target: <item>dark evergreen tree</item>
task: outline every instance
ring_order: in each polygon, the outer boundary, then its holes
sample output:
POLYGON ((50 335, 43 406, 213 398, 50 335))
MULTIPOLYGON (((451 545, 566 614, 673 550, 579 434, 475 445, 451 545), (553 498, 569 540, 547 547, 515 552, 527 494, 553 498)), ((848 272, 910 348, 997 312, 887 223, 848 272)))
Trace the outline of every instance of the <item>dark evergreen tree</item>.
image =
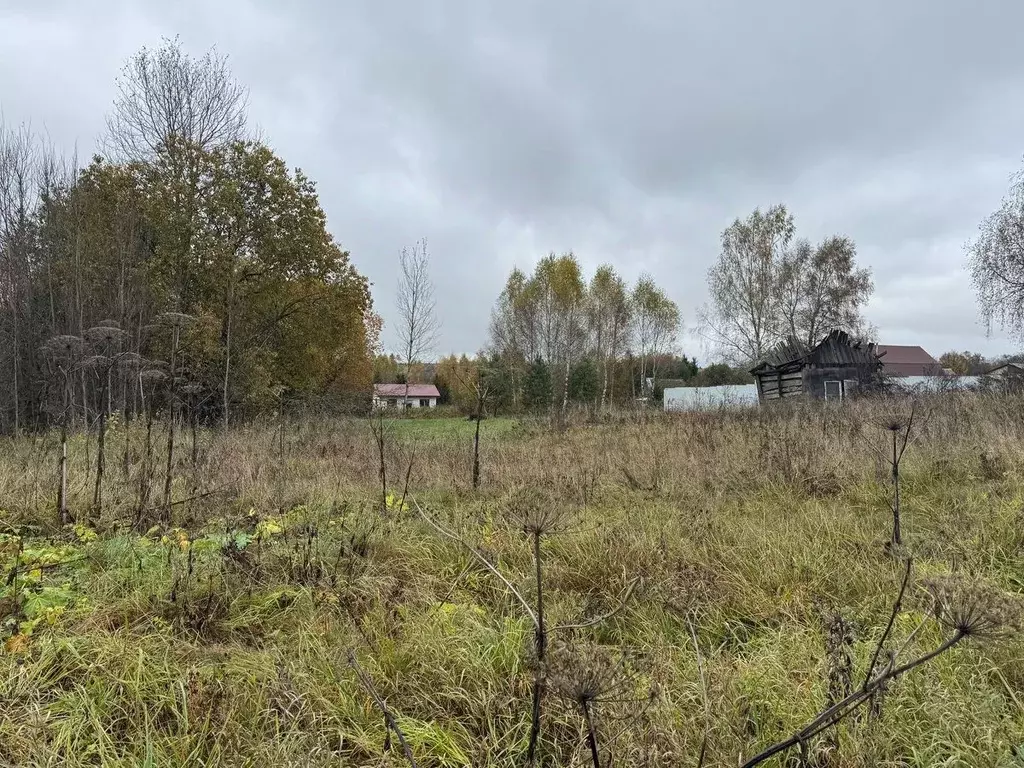
POLYGON ((599 372, 593 361, 586 357, 571 370, 569 385, 569 397, 572 402, 594 404, 599 396, 601 387, 599 372))
POLYGON ((533 411, 539 411, 551 406, 553 395, 552 378, 548 365, 538 357, 528 369, 524 383, 523 399, 526 408, 533 411))

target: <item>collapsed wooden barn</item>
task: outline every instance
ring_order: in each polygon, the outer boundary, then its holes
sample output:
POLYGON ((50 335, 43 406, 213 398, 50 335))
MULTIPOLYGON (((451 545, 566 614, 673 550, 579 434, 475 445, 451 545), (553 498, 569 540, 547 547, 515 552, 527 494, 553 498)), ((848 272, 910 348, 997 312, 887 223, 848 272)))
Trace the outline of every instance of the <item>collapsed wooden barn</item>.
POLYGON ((805 397, 828 400, 841 400, 858 392, 875 388, 880 381, 882 364, 876 350, 876 345, 853 342, 847 333, 835 329, 817 345, 810 347, 796 340, 789 340, 768 353, 750 372, 755 378, 759 403, 786 398, 805 397))

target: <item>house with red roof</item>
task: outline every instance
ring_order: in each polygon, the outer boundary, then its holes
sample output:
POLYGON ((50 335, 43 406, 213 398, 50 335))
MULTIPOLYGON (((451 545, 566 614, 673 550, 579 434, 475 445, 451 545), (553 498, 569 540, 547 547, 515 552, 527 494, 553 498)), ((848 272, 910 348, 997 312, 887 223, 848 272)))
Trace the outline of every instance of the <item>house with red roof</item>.
POLYGON ((374 384, 373 403, 375 408, 394 408, 398 409, 411 408, 436 408, 440 395, 439 391, 435 385, 390 383, 390 384, 374 384))
POLYGON ((877 344, 875 351, 882 364, 882 375, 888 377, 933 376, 941 376, 945 374, 941 364, 920 346, 877 344))

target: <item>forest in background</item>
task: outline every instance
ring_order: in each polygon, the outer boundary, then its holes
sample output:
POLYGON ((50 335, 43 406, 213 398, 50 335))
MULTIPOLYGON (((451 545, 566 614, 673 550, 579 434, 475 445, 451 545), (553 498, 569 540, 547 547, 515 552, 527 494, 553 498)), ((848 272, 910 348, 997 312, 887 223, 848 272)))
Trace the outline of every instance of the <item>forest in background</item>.
POLYGON ((381 332, 367 282, 329 232, 313 181, 253 136, 246 123, 246 92, 231 76, 224 59, 212 54, 190 59, 174 40, 155 50, 143 49, 127 63, 118 81, 119 95, 109 116, 105 150, 83 168, 76 157, 63 157, 31 128, 0 126, 0 431, 6 433, 120 411, 133 415, 145 407, 185 400, 208 421, 223 421, 272 407, 281 395, 366 393, 372 377, 372 353, 381 332))
MULTIPOLYGON (((870 271, 859 266, 854 240, 838 233, 815 244, 797 235, 794 217, 783 204, 755 210, 722 230, 720 256, 707 272, 708 303, 696 308, 697 332, 715 353, 702 365, 680 347, 683 312, 649 273, 630 284, 610 264, 600 265, 589 278, 575 253, 549 254, 527 271, 513 269, 493 308, 488 339, 476 356, 436 357, 437 330, 426 242, 401 254, 395 330, 400 343, 390 355, 381 354, 382 318, 374 312, 369 283, 329 231, 313 180, 278 156, 247 123, 247 92, 215 51, 193 59, 176 39, 132 56, 121 73, 100 151, 87 163, 59 154, 38 131, 0 125, 0 434, 69 423, 92 424, 115 411, 131 416, 145 409, 187 410, 192 419, 224 425, 280 408, 285 401, 317 401, 359 410, 368 405, 371 382, 416 380, 437 383, 442 401, 472 412, 484 398, 495 411, 565 413, 572 404, 597 412, 607 406, 657 401, 661 386, 747 383, 747 368, 767 350, 788 337, 811 344, 836 327, 862 338, 883 342, 863 314, 874 288, 870 271)), ((1022 222, 1019 183, 968 248, 972 273, 985 319, 1015 329, 1014 244, 1022 222)), ((980 374, 997 363, 970 352, 947 352, 940 362, 955 374, 980 374)))

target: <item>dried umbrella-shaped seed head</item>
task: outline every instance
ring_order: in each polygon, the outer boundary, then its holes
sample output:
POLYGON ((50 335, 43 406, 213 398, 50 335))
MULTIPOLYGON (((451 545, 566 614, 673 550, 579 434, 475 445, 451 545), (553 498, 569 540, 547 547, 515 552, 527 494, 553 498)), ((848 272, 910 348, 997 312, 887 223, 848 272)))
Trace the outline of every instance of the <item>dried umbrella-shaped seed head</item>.
POLYGON ((140 368, 148 362, 140 355, 134 352, 128 352, 118 355, 117 364, 120 368, 127 370, 131 370, 140 368))
POLYGON ((594 646, 579 646, 568 644, 558 644, 549 649, 547 665, 552 690, 560 697, 582 705, 596 701, 612 691, 621 687, 623 683, 622 666, 612 660, 611 656, 601 648, 594 646))
POLYGON ((67 359, 76 357, 80 355, 83 345, 83 341, 80 337, 72 335, 59 335, 49 339, 43 344, 41 348, 44 354, 51 357, 58 358, 67 359))
POLYGON ((519 528, 528 535, 547 534, 557 529, 564 516, 562 509, 548 493, 532 488, 525 488, 514 491, 508 498, 505 507, 511 524, 519 528))
POLYGON ((150 368, 140 372, 140 379, 144 385, 150 386, 162 382, 167 378, 167 374, 162 370, 155 368, 150 368))
POLYGON ((945 627, 966 636, 985 637, 999 636, 1021 627, 1022 603, 1019 596, 1011 595, 995 587, 976 580, 963 579, 952 576, 937 576, 923 581, 923 585, 933 600, 933 612, 937 621, 945 627))
POLYGON ((96 370, 101 370, 113 365, 113 359, 104 355, 93 355, 83 359, 82 364, 84 367, 96 370))
POLYGON ((627 709, 652 701, 659 693, 656 683, 643 680, 637 664, 641 660, 627 649, 619 649, 613 653, 609 648, 593 645, 584 645, 556 640, 549 649, 543 671, 546 675, 553 693, 560 698, 581 706, 599 702, 618 710, 621 715, 623 706, 627 709))
POLYGON ((163 325, 172 327, 183 328, 192 324, 197 319, 192 315, 175 312, 165 312, 157 317, 157 321, 163 325))
POLYGON ((94 326, 83 331, 83 335, 90 343, 105 343, 109 344, 121 340, 125 334, 121 329, 115 326, 104 325, 94 326))

